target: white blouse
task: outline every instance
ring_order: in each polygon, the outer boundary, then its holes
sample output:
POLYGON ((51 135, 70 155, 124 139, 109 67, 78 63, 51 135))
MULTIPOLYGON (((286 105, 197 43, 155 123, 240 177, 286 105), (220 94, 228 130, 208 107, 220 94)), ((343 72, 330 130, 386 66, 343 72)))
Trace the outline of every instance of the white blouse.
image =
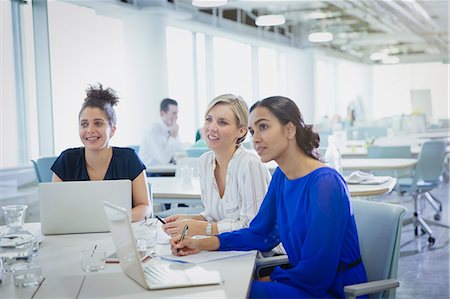
POLYGON ((227 167, 225 192, 222 198, 220 198, 218 186, 214 174, 216 165, 214 152, 210 151, 202 155, 199 159, 199 174, 201 189, 201 197, 205 210, 200 214, 209 222, 217 222, 217 225, 219 233, 235 230, 248 226, 257 213, 261 205, 268 188, 271 177, 270 173, 265 165, 261 162, 259 157, 254 153, 247 151, 243 146, 239 146, 235 152, 227 167))

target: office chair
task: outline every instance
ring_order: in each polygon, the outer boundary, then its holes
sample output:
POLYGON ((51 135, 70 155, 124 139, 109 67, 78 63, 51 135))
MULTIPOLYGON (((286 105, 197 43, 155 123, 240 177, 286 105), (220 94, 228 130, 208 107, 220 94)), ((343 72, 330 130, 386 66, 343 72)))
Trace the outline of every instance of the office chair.
POLYGON ((134 150, 137 156, 139 154, 139 150, 140 146, 138 145, 131 145, 127 147, 130 148, 134 150))
POLYGON ((53 164, 57 158, 56 156, 52 157, 46 157, 40 158, 35 161, 31 160, 33 164, 36 174, 39 183, 44 182, 51 182, 53 173, 50 168, 53 164))
POLYGON ((191 147, 187 149, 186 148, 186 153, 187 157, 193 158, 197 158, 199 157, 204 153, 211 150, 207 147, 191 147))
MULTIPOLYGON (((381 298, 395 298, 395 288, 399 286, 397 279, 398 260, 399 256, 402 224, 406 209, 397 205, 352 199, 351 202, 357 228, 362 260, 365 266, 368 282, 359 284, 345 286, 344 291, 347 299, 353 299, 357 296, 368 294, 370 299, 381 298)), ((262 268, 268 266, 274 268, 278 259, 279 265, 287 264, 287 259, 285 256, 261 259, 256 261, 256 273, 263 273, 262 268)))
POLYGON ((446 154, 446 141, 437 139, 425 142, 422 146, 415 169, 413 177, 411 178, 400 179, 398 183, 400 190, 410 193, 414 200, 414 204, 415 208, 413 216, 413 223, 415 227, 414 231, 416 236, 419 234, 419 225, 423 234, 427 233, 429 236, 428 241, 430 246, 434 244, 435 240, 432 234, 432 230, 429 224, 433 224, 448 228, 450 226, 434 221, 422 219, 419 203, 420 198, 425 198, 435 211, 434 220, 441 220, 442 203, 430 193, 431 190, 439 186, 441 182, 441 177, 444 170, 444 161, 446 154))

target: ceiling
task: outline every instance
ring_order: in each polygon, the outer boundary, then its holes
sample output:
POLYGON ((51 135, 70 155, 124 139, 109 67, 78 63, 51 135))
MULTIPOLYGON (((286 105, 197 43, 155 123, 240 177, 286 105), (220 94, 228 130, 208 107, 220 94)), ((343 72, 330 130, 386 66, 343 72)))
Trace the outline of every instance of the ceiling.
POLYGON ((250 1, 240 0, 228 0, 228 4, 219 8, 203 9, 192 6, 191 0, 104 0, 100 1, 62 0, 94 8, 98 11, 108 12, 117 15, 118 7, 128 10, 149 11, 163 11, 179 15, 179 19, 188 19, 212 26, 230 30, 237 34, 257 36, 303 49, 312 48, 319 48, 351 60, 374 64, 381 64, 382 60, 373 60, 369 57, 375 52, 382 52, 391 56, 397 56, 400 63, 423 62, 440 62, 449 63, 449 0, 430 0, 426 1, 414 0, 355 0, 315 1, 297 0, 286 1, 254 0, 250 1), (282 26, 255 27, 255 17, 267 14, 283 14, 287 22, 282 26), (313 43, 308 40, 308 35, 312 32, 325 30, 333 33, 334 38, 331 42, 313 43))
MULTIPOLYGON (((391 56, 399 57, 400 63, 437 61, 449 63, 449 1, 415 1, 411 0, 403 1, 396 0, 384 1, 367 0, 309 1, 300 0, 294 1, 251 1, 229 0, 228 4, 220 8, 221 12, 215 12, 225 18, 250 26, 254 26, 254 20, 258 15, 273 14, 281 14, 285 16, 286 24, 279 26, 266 27, 263 30, 287 37, 290 44, 300 48, 318 47, 340 53, 348 58, 368 63, 381 63, 381 60, 370 60, 371 53, 382 51, 391 56), (325 30, 333 33, 334 38, 331 42, 317 43, 308 42, 308 33, 325 30)), ((207 14, 214 14, 214 10, 200 10, 207 14)), ((191 3, 189 0, 182 0, 177 2, 191 3)))

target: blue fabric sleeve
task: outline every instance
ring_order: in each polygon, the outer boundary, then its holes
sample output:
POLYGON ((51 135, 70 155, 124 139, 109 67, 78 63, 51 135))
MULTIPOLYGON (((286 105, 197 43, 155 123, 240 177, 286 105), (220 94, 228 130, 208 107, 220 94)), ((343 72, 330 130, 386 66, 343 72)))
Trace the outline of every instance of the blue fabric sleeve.
POLYGON ((342 246, 347 223, 350 217, 348 193, 346 187, 337 174, 327 173, 328 174, 319 175, 311 184, 309 213, 302 215, 298 215, 298 217, 308 217, 307 223, 309 223, 308 232, 304 241, 301 250, 302 256, 300 261, 290 269, 283 269, 280 267, 276 267, 270 276, 271 280, 302 288, 308 290, 316 296, 323 295, 323 291, 328 289, 335 279, 340 258, 340 249, 342 246))
POLYGON ((268 190, 268 191, 255 218, 251 222, 248 228, 244 228, 236 231, 222 233, 216 236, 219 238, 220 244, 219 250, 225 251, 228 250, 253 250, 268 251, 270 250, 280 243, 279 235, 276 223, 276 195, 277 185, 273 177, 268 190))

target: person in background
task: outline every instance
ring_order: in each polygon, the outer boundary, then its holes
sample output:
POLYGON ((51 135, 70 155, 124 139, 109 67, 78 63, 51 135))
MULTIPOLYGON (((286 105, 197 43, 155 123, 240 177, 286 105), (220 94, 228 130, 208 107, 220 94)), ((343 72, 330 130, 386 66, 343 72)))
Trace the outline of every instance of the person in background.
POLYGON ((185 224, 189 225, 189 235, 214 235, 218 233, 235 230, 243 227, 247 227, 259 209, 270 180, 270 174, 268 170, 256 154, 245 149, 241 144, 247 134, 248 108, 242 98, 230 94, 226 94, 217 97, 211 101, 205 114, 204 131, 204 137, 208 146, 212 150, 203 154, 199 159, 199 173, 201 189, 201 198, 205 209, 200 215, 175 215, 165 218, 166 224, 162 226, 166 233, 173 236, 180 234, 185 224))
POLYGON ((141 143, 139 151, 139 156, 146 166, 166 164, 171 163, 175 163, 175 154, 179 151, 183 151, 183 147, 178 135, 179 127, 177 123, 178 111, 178 105, 176 101, 172 99, 167 98, 162 100, 160 107, 160 120, 152 124, 149 128, 145 130, 142 143, 141 143))
POLYGON ((318 160, 319 135, 312 130, 312 125, 306 125, 296 104, 288 98, 276 96, 267 98, 254 104, 250 110, 250 131, 253 136, 254 147, 264 163, 275 159, 279 166, 273 175, 269 188, 259 212, 249 226, 236 231, 223 233, 209 238, 199 239, 187 237, 181 242, 178 235, 171 239, 172 253, 180 256, 197 253, 201 250, 254 250, 269 251, 281 241, 288 255, 290 268, 275 267, 271 275, 252 281, 249 298, 344 298, 344 286, 367 281, 364 265, 361 260, 357 231, 349 197, 348 187, 343 179, 334 169, 327 167, 318 160))
POLYGON ((112 88, 103 89, 102 84, 90 86, 86 91, 87 95, 79 113, 79 137, 84 147, 73 148, 63 151, 51 167, 53 173, 52 182, 95 180, 105 180, 128 179, 132 181, 132 221, 138 221, 150 216, 149 197, 144 165, 133 150, 129 148, 112 147, 109 142, 116 132, 116 115, 113 107, 118 103, 118 96, 112 88))

